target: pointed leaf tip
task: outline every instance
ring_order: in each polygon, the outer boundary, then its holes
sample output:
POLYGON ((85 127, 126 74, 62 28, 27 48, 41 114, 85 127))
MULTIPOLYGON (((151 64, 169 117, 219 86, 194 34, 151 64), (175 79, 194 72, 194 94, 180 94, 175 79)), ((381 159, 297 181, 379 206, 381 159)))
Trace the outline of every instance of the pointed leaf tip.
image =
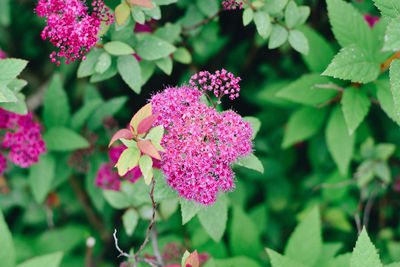
POLYGON ((158 151, 154 145, 152 144, 150 140, 139 140, 137 144, 140 151, 145 154, 151 156, 151 157, 156 159, 161 160, 161 157, 158 151))
POLYGON ((130 122, 130 125, 136 133, 139 123, 144 119, 152 115, 152 107, 151 103, 148 103, 140 109, 139 110, 132 118, 130 122))
POLYGON ((138 134, 142 134, 148 132, 151 128, 153 124, 157 118, 159 114, 160 113, 157 113, 145 118, 138 124, 137 131, 138 134))
POLYGON ((134 138, 134 136, 130 130, 126 129, 122 129, 118 131, 117 131, 113 136, 108 146, 109 147, 111 147, 112 144, 119 139, 121 139, 121 138, 129 140, 134 138))

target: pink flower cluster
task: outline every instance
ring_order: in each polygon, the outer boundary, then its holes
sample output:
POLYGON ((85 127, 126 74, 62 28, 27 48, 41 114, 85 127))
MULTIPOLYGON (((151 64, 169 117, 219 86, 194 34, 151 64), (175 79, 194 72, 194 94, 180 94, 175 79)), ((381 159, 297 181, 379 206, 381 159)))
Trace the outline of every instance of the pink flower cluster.
POLYGON ((154 125, 163 125, 165 132, 161 144, 166 151, 162 155, 162 169, 166 177, 167 183, 183 197, 207 205, 214 203, 219 192, 232 190, 234 186, 233 182, 234 174, 231 167, 238 159, 247 155, 252 152, 252 130, 248 122, 244 121, 241 116, 232 111, 219 113, 213 108, 200 101, 201 91, 187 86, 177 88, 168 88, 161 92, 152 96, 151 100, 153 112, 161 114, 154 125))
POLYGON ((0 49, 0 59, 4 59, 8 57, 7 56, 5 52, 0 49))
MULTIPOLYGON (((37 123, 33 122, 33 117, 31 112, 26 115, 21 115, 10 112, 0 108, 0 130, 7 130, 2 139, 1 146, 4 148, 9 149, 8 159, 15 164, 23 168, 28 167, 39 160, 39 155, 46 152, 45 144, 41 137, 40 127, 37 123)), ((0 165, 0 175, 7 164, 4 161, 4 157, 2 157, 0 165)))
POLYGON ((204 92, 209 91, 213 91, 213 94, 218 98, 218 102, 224 95, 229 95, 229 98, 232 100, 239 97, 240 88, 239 83, 241 79, 240 77, 235 78, 231 72, 227 72, 224 68, 221 71, 217 70, 215 74, 211 74, 207 71, 202 71, 197 74, 194 74, 191 78, 189 82, 190 85, 197 89, 203 90, 204 92))
MULTIPOLYGON (((120 189, 121 180, 120 179, 116 169, 114 167, 123 151, 127 148, 125 147, 127 146, 122 145, 118 146, 115 146, 110 149, 109 154, 110 163, 105 163, 101 165, 98 171, 97 176, 95 181, 95 185, 103 189, 119 191, 120 189)), ((127 180, 132 183, 136 182, 142 175, 141 169, 137 166, 126 174, 123 178, 127 180)), ((160 168, 160 161, 153 159, 153 168, 160 168)))
POLYGON ((223 3, 222 4, 225 9, 228 10, 243 9, 243 2, 238 2, 235 0, 225 0, 221 2, 223 3))
POLYGON ((94 0, 92 3, 93 12, 89 15, 88 8, 83 0, 39 0, 38 4, 35 10, 40 17, 45 17, 47 21, 47 25, 42 32, 41 36, 43 40, 49 38, 50 42, 57 48, 58 52, 54 51, 50 54, 51 62, 61 65, 60 58, 64 57, 67 64, 81 58, 85 60, 84 54, 89 52, 92 47, 98 42, 98 35, 102 20, 107 25, 112 23, 114 19, 114 15, 109 12, 109 8, 105 7, 103 0, 94 0))

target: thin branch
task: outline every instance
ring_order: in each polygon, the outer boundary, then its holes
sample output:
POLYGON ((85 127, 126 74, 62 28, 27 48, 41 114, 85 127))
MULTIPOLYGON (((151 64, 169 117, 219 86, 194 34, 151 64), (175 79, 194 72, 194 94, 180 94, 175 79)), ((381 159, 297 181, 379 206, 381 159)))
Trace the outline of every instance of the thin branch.
POLYGON ((152 244, 154 252, 156 258, 158 263, 161 265, 163 265, 163 261, 161 255, 158 245, 157 233, 155 224, 151 230, 151 236, 152 244))
POLYGON ((339 188, 347 186, 354 183, 356 179, 356 177, 352 177, 354 178, 345 181, 334 184, 328 183, 323 183, 318 185, 313 188, 314 191, 318 190, 322 188, 339 188))
POLYGON ((374 188, 374 189, 370 195, 366 205, 365 205, 363 217, 363 224, 367 230, 368 227, 369 219, 373 204, 378 190, 376 189, 378 188, 374 188))
POLYGON ((255 6, 250 3, 249 1, 245 0, 242 1, 249 6, 253 11, 256 11, 257 10, 255 6))
POLYGON ((382 63, 380 67, 381 73, 382 73, 389 69, 392 61, 396 59, 399 59, 400 57, 400 51, 396 53, 393 56, 388 59, 383 63, 382 63))
POLYGON ((360 192, 360 195, 357 209, 354 215, 354 217, 356 224, 358 232, 358 234, 360 234, 362 230, 362 227, 360 219, 360 212, 362 211, 363 207, 363 200, 366 188, 362 188, 360 192))
POLYGON ((182 30, 183 33, 193 30, 199 27, 208 23, 218 16, 222 9, 219 9, 215 14, 210 17, 207 18, 203 20, 198 23, 188 27, 184 27, 182 30))

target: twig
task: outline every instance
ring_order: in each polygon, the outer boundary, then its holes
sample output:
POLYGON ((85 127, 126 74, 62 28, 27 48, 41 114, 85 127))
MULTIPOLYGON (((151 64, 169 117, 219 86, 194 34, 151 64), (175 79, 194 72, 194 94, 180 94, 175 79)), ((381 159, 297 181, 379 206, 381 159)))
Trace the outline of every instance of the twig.
POLYGON ((382 63, 380 67, 381 73, 382 73, 389 69, 392 61, 396 59, 399 59, 400 57, 400 51, 396 53, 393 56, 388 59, 383 63, 382 63))
POLYGON ((184 27, 182 30, 183 33, 193 30, 203 25, 208 23, 218 16, 222 9, 219 9, 215 14, 210 17, 207 18, 201 21, 200 22, 189 27, 184 27))
POLYGON ((368 227, 369 219, 369 218, 372 207, 377 193, 377 188, 374 188, 374 189, 370 195, 369 199, 368 200, 366 205, 365 205, 363 217, 363 224, 367 230, 368 227))
POLYGON ((353 177, 353 178, 348 180, 337 183, 336 184, 324 183, 318 185, 313 188, 314 191, 318 190, 322 188, 340 188, 351 184, 355 182, 356 178, 357 177, 353 177))
POLYGON ((161 265, 163 265, 163 262, 158 245, 157 238, 157 233, 155 224, 151 230, 151 236, 152 244, 154 252, 156 258, 158 263, 161 265))
POLYGON ((256 11, 257 10, 254 5, 252 5, 249 1, 245 0, 242 1, 249 6, 253 11, 256 11))
POLYGON ((93 248, 95 245, 96 241, 93 237, 89 237, 86 241, 86 247, 85 262, 85 266, 88 267, 94 267, 95 265, 92 258, 93 256, 93 248))
POLYGON ((360 234, 362 230, 362 226, 360 220, 360 213, 363 208, 363 201, 365 190, 365 188, 362 188, 360 192, 360 195, 357 209, 354 215, 354 217, 356 224, 358 232, 358 234, 360 234))

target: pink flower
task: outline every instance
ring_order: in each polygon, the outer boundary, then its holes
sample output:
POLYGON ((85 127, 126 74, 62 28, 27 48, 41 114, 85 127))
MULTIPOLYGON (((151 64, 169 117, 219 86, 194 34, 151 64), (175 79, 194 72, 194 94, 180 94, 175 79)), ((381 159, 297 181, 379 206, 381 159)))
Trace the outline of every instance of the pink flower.
POLYGON ((222 0, 222 4, 224 8, 224 9, 229 10, 243 9, 243 3, 242 1, 238 2, 235 0, 224 0, 223 2, 222 0))
POLYGON ((205 92, 212 91, 214 95, 218 98, 217 102, 225 95, 229 95, 229 98, 232 100, 239 97, 240 88, 239 83, 242 79, 239 77, 235 78, 231 72, 228 72, 224 69, 215 71, 215 74, 211 74, 207 71, 202 71, 197 74, 195 74, 190 78, 189 84, 198 90, 205 92))
POLYGON ((109 12, 102 0, 94 0, 91 5, 94 11, 89 15, 88 8, 83 0, 39 0, 37 7, 35 9, 39 17, 45 17, 47 24, 41 35, 43 40, 48 39, 56 48, 58 52, 54 51, 50 54, 51 61, 60 65, 60 58, 65 58, 66 65, 80 58, 85 59, 84 54, 88 53, 95 45, 98 41, 98 35, 102 20, 107 25, 112 23, 114 19, 114 15, 109 12))
MULTIPOLYGON (((122 153, 126 148, 123 144, 119 146, 115 146, 110 149, 109 154, 110 163, 105 163, 101 165, 98 171, 97 176, 95 181, 95 185, 104 189, 119 191, 120 189, 120 185, 121 181, 116 169, 114 167, 122 153)), ((126 175, 122 177, 132 183, 136 182, 139 178, 143 176, 142 172, 141 172, 139 167, 137 166, 126 174, 126 175)), ((160 161, 153 159, 153 168, 160 168, 160 161)))
POLYGON ((15 164, 23 168, 26 168, 39 161, 39 155, 46 152, 45 144, 41 137, 40 127, 37 123, 33 122, 33 117, 31 112, 26 115, 21 115, 10 112, 0 108, 0 130, 8 130, 5 134, 2 143, 2 147, 10 149, 8 156, 9 160, 15 164))
POLYGON ((7 159, 3 156, 5 155, 0 154, 0 176, 2 175, 7 167, 7 159))
POLYGON ((371 29, 372 28, 373 28, 376 22, 377 23, 380 19, 380 17, 374 16, 367 14, 363 16, 365 17, 364 18, 366 22, 367 22, 371 29))
POLYGON ((162 92, 152 96, 151 101, 154 113, 161 114, 154 125, 163 125, 165 132, 161 144, 166 149, 162 156, 161 166, 168 184, 174 189, 178 191, 179 195, 189 200, 193 200, 209 206, 216 201, 216 197, 219 192, 232 190, 234 186, 233 182, 234 174, 231 168, 233 163, 252 152, 252 130, 248 122, 243 121, 241 116, 232 111, 219 113, 212 107, 207 107, 200 99, 202 92, 194 88, 184 86, 180 88, 167 88, 162 92))
POLYGON ((0 59, 4 59, 8 57, 7 56, 5 52, 0 49, 0 59))

